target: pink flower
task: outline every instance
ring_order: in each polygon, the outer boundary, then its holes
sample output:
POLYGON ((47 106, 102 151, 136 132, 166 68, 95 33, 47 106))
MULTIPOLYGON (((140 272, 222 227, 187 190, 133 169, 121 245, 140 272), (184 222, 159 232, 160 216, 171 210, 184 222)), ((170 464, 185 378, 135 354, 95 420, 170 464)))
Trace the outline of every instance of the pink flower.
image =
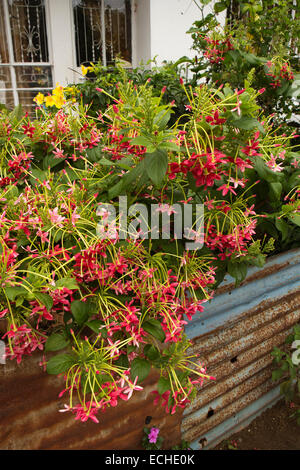
POLYGON ((42 186, 46 187, 47 189, 51 190, 51 188, 48 180, 46 181, 45 179, 42 183, 42 186))
POLYGON ((222 191, 222 195, 224 196, 229 192, 234 193, 232 194, 236 195, 236 193, 233 188, 228 185, 225 184, 216 189, 219 191, 222 191))
POLYGON ((171 205, 167 204, 163 204, 159 203, 159 208, 155 210, 157 211, 155 212, 168 213, 166 214, 170 215, 178 213, 173 209, 171 205))
POLYGON ((76 213, 76 207, 71 216, 71 221, 73 226, 75 226, 76 222, 76 220, 80 219, 80 215, 76 213))
POLYGON ((40 237, 42 242, 44 243, 46 242, 50 243, 49 239, 47 238, 48 234, 48 232, 42 232, 42 231, 40 228, 37 232, 37 236, 39 236, 40 237))
POLYGON ((284 170, 285 169, 281 166, 282 164, 283 163, 277 164, 276 162, 276 158, 272 153, 270 159, 267 163, 267 165, 272 171, 276 172, 280 172, 284 170))
POLYGON ((55 150, 53 152, 55 158, 65 158, 64 151, 61 149, 55 148, 55 150))
POLYGON ((158 438, 158 435, 160 431, 158 428, 153 427, 150 429, 150 433, 148 435, 148 439, 150 443, 156 443, 158 438))
POLYGON ((0 312, 0 318, 4 318, 5 316, 8 312, 8 308, 5 309, 1 311, 0 312))
POLYGON ((50 219, 52 224, 56 225, 61 228, 62 226, 63 228, 63 224, 62 223, 64 219, 65 221, 65 217, 59 215, 58 212, 58 208, 57 206, 54 210, 49 209, 49 213, 50 219))

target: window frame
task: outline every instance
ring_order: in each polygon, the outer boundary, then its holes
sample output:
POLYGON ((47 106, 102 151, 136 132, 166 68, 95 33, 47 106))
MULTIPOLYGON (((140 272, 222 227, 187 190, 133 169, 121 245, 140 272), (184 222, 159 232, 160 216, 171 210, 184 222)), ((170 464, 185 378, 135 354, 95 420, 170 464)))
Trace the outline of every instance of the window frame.
POLYGON ((44 91, 49 91, 53 89, 53 87, 18 87, 16 71, 16 67, 24 67, 28 66, 32 67, 37 66, 41 67, 46 66, 51 68, 52 82, 52 86, 54 80, 53 73, 52 46, 49 31, 49 0, 44 0, 45 4, 45 17, 49 62, 19 62, 15 61, 14 47, 10 20, 8 0, 0 0, 2 1, 4 13, 4 20, 7 44, 9 62, 5 63, 0 62, 0 66, 9 68, 10 73, 11 87, 0 88, 0 92, 11 92, 13 96, 14 106, 20 105, 19 92, 44 91))

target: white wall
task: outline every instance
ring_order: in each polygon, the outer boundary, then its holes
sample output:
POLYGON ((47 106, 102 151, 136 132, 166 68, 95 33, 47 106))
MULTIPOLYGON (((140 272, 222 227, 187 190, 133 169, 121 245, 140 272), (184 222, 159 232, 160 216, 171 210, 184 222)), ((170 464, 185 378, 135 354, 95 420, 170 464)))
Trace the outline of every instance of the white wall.
POLYGON ((164 60, 173 61, 185 55, 191 56, 190 50, 192 43, 191 35, 185 32, 191 28, 193 22, 200 18, 200 11, 192 0, 150 0, 151 6, 151 53, 152 57, 158 55, 157 61, 160 63, 164 60))
MULTIPOLYGON (((145 62, 157 56, 157 62, 160 64, 163 60, 174 61, 183 56, 194 56, 191 50, 192 42, 191 35, 185 33, 191 28, 194 21, 201 19, 201 12, 193 0, 133 0, 133 21, 136 27, 134 44, 133 44, 135 52, 134 57, 134 67, 142 60, 145 62)), ((213 7, 207 5, 205 12, 209 13, 213 7)), ((224 21, 224 15, 220 14, 219 20, 222 24, 224 21)))
POLYGON ((47 0, 48 14, 48 21, 49 43, 53 66, 53 83, 55 87, 56 81, 65 86, 68 83, 73 83, 76 77, 72 69, 76 68, 75 65, 75 57, 73 45, 74 41, 73 16, 72 11, 72 0, 47 0))
POLYGON ((132 60, 134 67, 138 65, 142 60, 145 64, 151 57, 151 30, 150 21, 151 17, 150 8, 150 4, 151 0, 132 0, 132 60))

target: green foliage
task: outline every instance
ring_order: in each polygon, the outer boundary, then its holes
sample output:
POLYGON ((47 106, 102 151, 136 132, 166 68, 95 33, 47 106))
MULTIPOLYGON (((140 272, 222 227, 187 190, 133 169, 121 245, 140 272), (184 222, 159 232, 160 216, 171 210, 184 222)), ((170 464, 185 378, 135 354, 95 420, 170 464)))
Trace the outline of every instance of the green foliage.
POLYGON ((88 106, 91 115, 96 116, 99 111, 105 112, 108 106, 112 104, 114 99, 118 97, 118 85, 126 80, 130 81, 135 85, 140 86, 150 81, 153 88, 154 94, 158 97, 162 96, 163 103, 166 104, 174 101, 173 114, 169 116, 172 124, 181 116, 185 113, 185 105, 188 104, 186 96, 179 82, 179 78, 186 68, 192 61, 187 57, 183 57, 174 63, 166 63, 159 67, 154 60, 144 65, 142 64, 134 69, 124 69, 121 62, 116 61, 115 66, 105 67, 99 63, 95 65, 92 72, 88 73, 86 78, 83 83, 70 87, 69 96, 74 96, 83 104, 88 106), (107 94, 99 94, 95 88, 105 89, 107 94))
POLYGON ((205 78, 208 83, 227 83, 234 88, 243 88, 245 79, 251 75, 251 83, 255 89, 266 89, 259 97, 259 103, 263 108, 266 115, 275 113, 274 119, 279 123, 288 122, 299 106, 300 90, 299 58, 298 53, 300 42, 299 2, 294 2, 290 0, 280 0, 275 3, 270 0, 264 0, 260 2, 253 0, 247 2, 240 0, 232 2, 225 0, 214 4, 214 13, 204 14, 204 3, 200 8, 202 12, 202 19, 195 22, 189 31, 193 39, 193 47, 197 53, 192 69, 198 78, 205 78), (227 10, 227 17, 224 29, 219 26, 218 13, 227 10), (285 73, 284 70, 291 70, 291 73, 285 73))
MULTIPOLYGON (((291 402, 295 400, 299 401, 300 395, 300 324, 294 326, 293 331, 286 339, 285 343, 286 345, 284 349, 281 349, 275 346, 272 352, 274 369, 272 373, 272 377, 273 381, 280 381, 280 389, 281 393, 285 398, 287 402, 291 402)), ((300 409, 297 409, 293 415, 297 417, 298 424, 300 425, 300 409)))

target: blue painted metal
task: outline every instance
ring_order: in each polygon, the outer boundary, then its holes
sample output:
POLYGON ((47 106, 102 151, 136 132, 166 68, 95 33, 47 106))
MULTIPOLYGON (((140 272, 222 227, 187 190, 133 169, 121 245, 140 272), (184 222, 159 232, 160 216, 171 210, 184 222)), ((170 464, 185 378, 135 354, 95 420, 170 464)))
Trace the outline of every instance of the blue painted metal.
POLYGON ((192 443, 193 449, 202 448, 204 441, 207 448, 211 448, 227 436, 246 426, 258 414, 267 407, 272 405, 280 397, 278 384, 274 384, 271 379, 271 352, 274 346, 281 346, 294 325, 300 321, 300 248, 269 259, 263 269, 254 268, 250 270, 246 279, 241 286, 235 289, 233 279, 227 277, 217 291, 214 299, 206 305, 204 312, 187 325, 186 333, 194 342, 193 351, 197 352, 208 367, 208 372, 217 378, 216 383, 211 383, 200 389, 194 402, 186 409, 182 426, 182 437, 192 443))
POLYGON ((298 289, 300 281, 300 250, 293 250, 281 255, 272 257, 266 264, 263 270, 258 268, 253 268, 249 269, 247 279, 262 272, 268 272, 272 268, 279 268, 273 273, 267 274, 266 277, 260 278, 234 289, 234 279, 227 275, 220 287, 233 286, 230 290, 213 298, 213 300, 207 303, 200 319, 195 319, 188 324, 186 328, 186 333, 189 338, 194 338, 209 332, 214 329, 235 318, 245 311, 245 304, 248 310, 257 306, 264 301, 271 299, 281 298, 294 289, 298 289), (280 269, 283 264, 285 267, 280 269))

